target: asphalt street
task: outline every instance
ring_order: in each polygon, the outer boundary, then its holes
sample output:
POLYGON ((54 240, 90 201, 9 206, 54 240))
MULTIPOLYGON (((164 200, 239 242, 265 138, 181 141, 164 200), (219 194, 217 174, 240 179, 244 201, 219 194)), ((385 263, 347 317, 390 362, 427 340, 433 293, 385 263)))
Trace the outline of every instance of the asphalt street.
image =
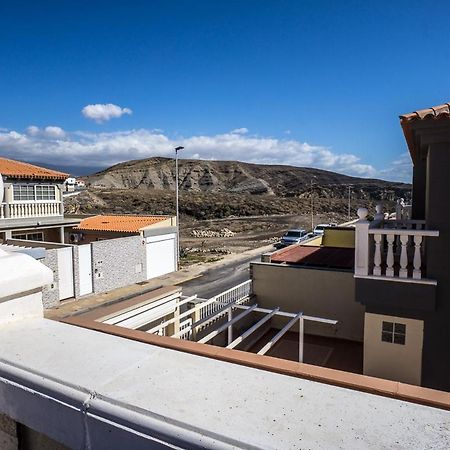
POLYGON ((197 294, 201 298, 209 298, 243 282, 249 279, 249 268, 250 262, 257 262, 261 260, 260 254, 256 256, 252 256, 240 261, 230 263, 230 264, 209 270, 200 277, 186 282, 180 285, 183 289, 183 295, 188 295, 188 296, 197 294))

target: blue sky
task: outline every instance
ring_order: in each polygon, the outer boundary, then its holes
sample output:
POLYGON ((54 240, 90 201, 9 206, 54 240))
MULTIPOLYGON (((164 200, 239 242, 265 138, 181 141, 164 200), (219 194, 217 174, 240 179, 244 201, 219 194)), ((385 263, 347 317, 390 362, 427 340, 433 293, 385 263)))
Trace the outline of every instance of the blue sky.
POLYGON ((186 146, 185 156, 209 159, 237 159, 255 162, 314 166, 352 174, 410 181, 410 165, 398 118, 399 114, 449 101, 450 38, 447 32, 450 4, 446 1, 390 1, 386 2, 225 0, 205 1, 44 1, 4 1, 0 3, 0 155, 64 166, 99 167, 134 158, 171 154, 172 145, 182 144, 186 146))

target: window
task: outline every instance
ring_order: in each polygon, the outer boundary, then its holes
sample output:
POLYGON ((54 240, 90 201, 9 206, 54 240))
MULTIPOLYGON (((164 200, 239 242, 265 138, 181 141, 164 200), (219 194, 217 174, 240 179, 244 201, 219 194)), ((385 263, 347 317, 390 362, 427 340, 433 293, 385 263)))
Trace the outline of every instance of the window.
POLYGON ((36 233, 14 234, 12 236, 13 239, 24 240, 41 241, 45 240, 43 238, 43 234, 42 232, 38 232, 36 233))
POLYGON ((13 195, 14 201, 43 201, 54 200, 56 199, 55 186, 49 185, 13 185, 13 195))
POLYGON ((406 326, 405 324, 390 322, 382 321, 382 333, 381 340, 384 342, 393 343, 403 345, 405 345, 406 337, 406 326))
POLYGON ((38 185, 34 188, 36 188, 36 200, 55 200, 55 186, 43 185, 38 185))
POLYGON ((34 186, 30 185, 13 185, 13 197, 15 201, 21 201, 34 200, 35 198, 34 186))

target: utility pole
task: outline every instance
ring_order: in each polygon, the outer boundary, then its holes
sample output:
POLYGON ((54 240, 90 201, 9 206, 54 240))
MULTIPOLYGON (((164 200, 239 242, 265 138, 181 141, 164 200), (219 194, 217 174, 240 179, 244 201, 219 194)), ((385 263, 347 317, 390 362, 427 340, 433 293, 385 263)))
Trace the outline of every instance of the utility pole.
POLYGON ((311 231, 315 230, 314 229, 314 207, 313 188, 313 179, 312 177, 310 181, 311 197, 311 231))
POLYGON ((348 219, 350 222, 351 214, 351 189, 352 185, 348 185, 348 219))
POLYGON ((179 146, 175 148, 175 163, 176 175, 175 173, 176 181, 176 219, 177 241, 177 270, 179 269, 180 251, 180 234, 179 229, 180 231, 179 212, 179 186, 178 163, 178 151, 182 150, 185 148, 181 146, 179 146))

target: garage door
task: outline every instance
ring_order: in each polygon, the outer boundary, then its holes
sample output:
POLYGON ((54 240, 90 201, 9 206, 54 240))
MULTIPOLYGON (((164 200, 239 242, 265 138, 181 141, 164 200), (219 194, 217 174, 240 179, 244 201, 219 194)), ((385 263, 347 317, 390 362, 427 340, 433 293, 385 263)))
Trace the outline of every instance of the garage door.
POLYGON ((172 272, 176 270, 176 234, 167 234, 167 235, 147 237, 146 240, 147 278, 148 279, 154 278, 172 272))

